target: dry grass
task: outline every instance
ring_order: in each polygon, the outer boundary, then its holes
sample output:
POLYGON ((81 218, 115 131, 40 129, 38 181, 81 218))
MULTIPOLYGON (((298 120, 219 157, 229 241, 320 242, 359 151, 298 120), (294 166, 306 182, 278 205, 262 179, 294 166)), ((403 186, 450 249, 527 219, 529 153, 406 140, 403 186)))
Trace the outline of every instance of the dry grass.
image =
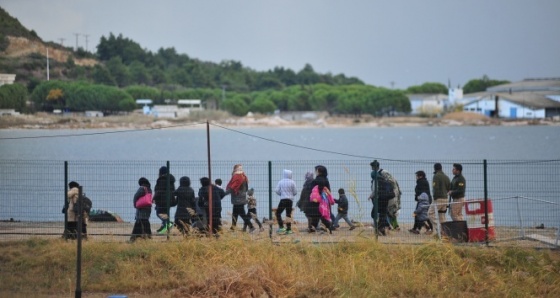
MULTIPOLYGON (((462 297, 529 296, 560 297, 560 255, 555 251, 512 248, 455 247, 449 244, 431 243, 419 246, 407 245, 383 245, 372 240, 356 243, 323 244, 287 243, 278 246, 267 241, 251 241, 226 237, 217 240, 201 238, 172 242, 139 241, 135 244, 90 242, 83 243, 82 288, 85 296, 101 296, 107 293, 128 293, 129 297, 167 296, 171 297, 361 297, 458 296, 462 297)), ((32 240, 0 243, 0 281, 0 294, 20 295, 35 292, 34 296, 70 296, 75 290, 75 271, 76 243, 59 240, 32 240)))

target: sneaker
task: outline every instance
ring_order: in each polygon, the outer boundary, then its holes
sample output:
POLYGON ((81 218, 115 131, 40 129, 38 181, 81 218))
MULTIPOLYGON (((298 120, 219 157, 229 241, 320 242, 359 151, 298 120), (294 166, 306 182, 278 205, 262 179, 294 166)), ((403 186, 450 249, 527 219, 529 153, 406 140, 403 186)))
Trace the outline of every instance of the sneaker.
POLYGON ((260 226, 259 228, 260 232, 263 232, 265 230, 263 226, 260 226))
POLYGON ((280 228, 276 231, 278 235, 279 234, 285 234, 286 233, 286 229, 284 228, 280 228))
POLYGON ((285 234, 292 234, 295 233, 291 230, 286 230, 285 234))
POLYGON ((162 227, 163 228, 158 229, 158 233, 161 234, 165 234, 168 230, 169 225, 166 225, 162 227))
POLYGON ((256 229, 254 227, 250 227, 252 228, 249 228, 249 233, 253 233, 256 229))
POLYGON ((398 226, 394 228, 395 231, 399 231, 402 229, 398 226))
POLYGON ((166 225, 162 225, 158 230, 157 228, 157 233, 159 233, 165 229, 166 230, 167 230, 167 226, 166 225))
POLYGON ((414 229, 410 229, 409 232, 415 234, 419 234, 419 231, 414 229))
POLYGON ((169 222, 167 225, 167 229, 170 230, 173 228, 174 224, 173 222, 169 222))
POLYGON ((431 230, 428 230, 424 233, 427 235, 431 235, 433 232, 433 230, 429 229, 431 230))
POLYGON ((349 230, 350 230, 350 231, 355 229, 357 227, 355 226, 351 226, 349 230))

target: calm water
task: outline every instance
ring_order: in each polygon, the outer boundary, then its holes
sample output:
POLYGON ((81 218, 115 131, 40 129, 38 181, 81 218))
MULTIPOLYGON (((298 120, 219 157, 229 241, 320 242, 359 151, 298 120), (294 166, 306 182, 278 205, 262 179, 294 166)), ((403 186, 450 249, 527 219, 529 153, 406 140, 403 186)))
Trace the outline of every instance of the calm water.
MULTIPOLYGON (((560 127, 538 126, 514 127, 403 127, 381 128, 223 128, 211 126, 210 141, 213 166, 222 162, 222 166, 213 170, 213 178, 220 177, 227 181, 233 162, 240 160, 247 164, 247 170, 261 207, 260 217, 268 215, 268 179, 266 166, 250 166, 251 162, 273 161, 273 187, 277 181, 283 168, 293 169, 298 188, 302 185, 305 172, 319 162, 328 166, 330 179, 334 188, 355 189, 355 196, 350 196, 350 216, 359 220, 368 220, 371 205, 366 199, 369 194, 369 162, 374 158, 384 160, 383 166, 396 176, 403 190, 402 222, 412 221, 414 180, 414 171, 421 169, 426 171, 430 181, 432 161, 443 161, 446 174, 451 175, 451 164, 456 161, 464 163, 468 186, 467 198, 483 198, 484 194, 482 160, 488 159, 489 197, 494 199, 496 224, 514 225, 519 223, 521 209, 523 221, 530 225, 541 222, 556 226, 560 225, 559 205, 534 201, 522 201, 518 209, 516 196, 558 203, 560 164, 556 162, 517 164, 522 160, 560 160, 560 127)), ((190 163, 186 171, 175 170, 176 178, 188 174, 193 181, 193 188, 198 189, 198 178, 206 175, 207 144, 205 124, 195 128, 120 132, 112 130, 0 130, 0 159, 5 161, 22 160, 91 162, 85 169, 71 170, 71 180, 86 181, 88 195, 94 199, 94 207, 116 211, 127 221, 133 220, 134 210, 129 205, 138 177, 146 176, 155 184, 157 169, 166 160, 190 163), (200 167, 191 167, 192 161, 199 161, 200 167), (152 162, 147 168, 142 162, 152 162)), ((4 194, 0 200, 0 219, 13 218, 24 220, 60 220, 61 194, 63 175, 62 162, 50 169, 35 169, 33 163, 26 165, 19 163, 0 169, 0 186, 4 194), (38 204, 34 197, 42 198, 38 204)), ((228 196, 224 201, 224 218, 231 207, 228 196)), ((296 220, 303 217, 302 212, 296 211, 296 220)), ((273 197, 272 205, 277 205, 277 198, 273 197)), ((153 213, 151 221, 158 222, 153 213)))
MULTIPOLYGON (((213 160, 270 160, 353 159, 359 158, 414 159, 478 160, 487 159, 515 160, 560 159, 560 127, 548 126, 502 127, 404 127, 382 128, 288 128, 237 128, 227 129, 210 126, 210 145, 213 160), (343 154, 336 154, 317 151, 308 148, 326 150, 343 154)), ((137 131, 103 134, 114 131, 102 130, 0 130, 0 155, 2 159, 47 160, 207 160, 206 128, 202 124, 199 128, 137 131), (46 136, 45 138, 10 140, 4 138, 31 137, 46 136), (80 136, 58 137, 53 136, 95 134, 80 136)))

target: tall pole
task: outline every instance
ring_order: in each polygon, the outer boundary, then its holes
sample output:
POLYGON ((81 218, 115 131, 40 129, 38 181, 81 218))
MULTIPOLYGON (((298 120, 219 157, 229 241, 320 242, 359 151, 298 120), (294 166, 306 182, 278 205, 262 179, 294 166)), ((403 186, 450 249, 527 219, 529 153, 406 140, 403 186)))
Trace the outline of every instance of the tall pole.
POLYGON ((86 47, 85 49, 87 53, 88 50, 88 40, 89 34, 84 34, 85 40, 85 47, 86 47))
POLYGON ((209 122, 207 119, 206 123, 207 131, 207 149, 208 171, 208 177, 210 181, 208 188, 209 210, 208 218, 209 220, 209 232, 213 234, 213 217, 212 190, 213 186, 212 183, 211 168, 210 139, 210 135, 209 122))
POLYGON ((46 49, 47 53, 47 80, 48 82, 50 77, 49 74, 49 55, 48 48, 46 49))
POLYGON ((74 34, 76 38, 76 40, 75 51, 79 50, 78 49, 78 38, 80 34, 78 33, 74 33, 74 34))
MULTIPOLYGON (((76 215, 77 217, 77 251, 76 274, 76 281, 75 298, 79 298, 82 296, 81 281, 81 277, 82 241, 82 235, 83 213, 83 208, 82 199, 83 191, 82 186, 79 186, 79 191, 77 203, 78 211, 76 215)), ((68 210, 67 212, 73 212, 68 210)))

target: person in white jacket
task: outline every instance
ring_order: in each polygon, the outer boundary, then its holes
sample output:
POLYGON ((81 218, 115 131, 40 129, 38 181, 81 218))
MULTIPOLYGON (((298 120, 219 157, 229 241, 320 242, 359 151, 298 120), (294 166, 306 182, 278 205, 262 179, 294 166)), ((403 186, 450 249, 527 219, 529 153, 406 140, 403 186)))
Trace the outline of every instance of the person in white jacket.
POLYGON ((276 217, 279 227, 277 231, 278 234, 290 234, 294 232, 291 229, 291 221, 293 206, 293 200, 297 193, 296 183, 292 179, 292 171, 284 169, 283 172, 283 178, 279 181, 275 190, 276 194, 280 197, 280 201, 277 208, 276 213, 276 217), (285 209, 286 213, 286 217, 289 218, 286 224, 286 230, 284 227, 284 223, 282 219, 282 214, 285 209))

